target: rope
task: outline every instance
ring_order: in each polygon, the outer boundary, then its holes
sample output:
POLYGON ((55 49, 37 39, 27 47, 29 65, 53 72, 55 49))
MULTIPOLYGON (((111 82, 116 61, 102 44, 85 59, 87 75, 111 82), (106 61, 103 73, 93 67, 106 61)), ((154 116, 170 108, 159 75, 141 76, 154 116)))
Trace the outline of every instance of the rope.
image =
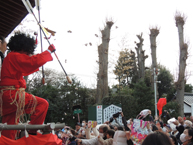
MULTIPOLYGON (((3 116, 3 112, 2 108, 3 104, 3 100, 2 98, 4 91, 5 91, 9 90, 10 92, 10 97, 12 101, 10 104, 11 105, 15 104, 17 108, 16 113, 15 123, 18 124, 18 119, 24 120, 23 114, 25 113, 25 88, 16 88, 13 86, 0 86, 1 90, 0 95, 0 115, 3 116), (14 99, 12 98, 11 93, 12 90, 16 90, 15 96, 14 99)), ((37 100, 35 96, 33 94, 30 101, 30 102, 27 107, 28 110, 29 106, 31 108, 30 113, 31 114, 33 114, 35 111, 35 109, 37 105, 37 100), (31 104, 32 102, 32 106, 31 104)))

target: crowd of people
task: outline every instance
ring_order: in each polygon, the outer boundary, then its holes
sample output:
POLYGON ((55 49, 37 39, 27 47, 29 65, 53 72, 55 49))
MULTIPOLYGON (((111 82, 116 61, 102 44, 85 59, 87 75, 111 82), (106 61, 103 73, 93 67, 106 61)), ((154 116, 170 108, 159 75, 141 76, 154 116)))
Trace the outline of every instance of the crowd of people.
MULTIPOLYGON (((174 118, 170 118, 166 119, 166 117, 161 116, 153 118, 150 113, 146 118, 142 120, 148 120, 146 127, 148 131, 147 137, 140 143, 136 143, 132 138, 132 129, 133 119, 131 118, 128 120, 125 119, 123 112, 118 113, 122 116, 122 123, 119 123, 115 117, 113 117, 108 121, 103 124, 97 124, 96 120, 92 123, 84 120, 80 124, 79 122, 75 125, 75 129, 68 126, 66 126, 61 130, 56 131, 58 138, 62 139, 62 145, 133 145, 137 144, 146 145, 193 145, 193 119, 192 115, 189 119, 184 118, 180 116, 176 119, 174 118)), ((170 114, 167 112, 168 116, 170 114)))

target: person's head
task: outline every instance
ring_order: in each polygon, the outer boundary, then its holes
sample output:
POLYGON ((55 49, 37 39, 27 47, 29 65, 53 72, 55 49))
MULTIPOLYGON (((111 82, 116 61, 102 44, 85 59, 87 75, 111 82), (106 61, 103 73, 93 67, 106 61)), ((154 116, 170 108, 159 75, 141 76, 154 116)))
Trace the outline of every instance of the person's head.
POLYGON ((127 122, 127 127, 130 128, 130 125, 134 124, 133 123, 133 118, 130 118, 127 122))
POLYGON ((76 134, 74 129, 69 129, 67 132, 68 137, 71 138, 74 136, 76 135, 74 134, 76 134))
POLYGON ((168 124, 164 127, 166 127, 168 133, 170 133, 172 130, 169 124, 168 124))
POLYGON ((76 135, 74 134, 76 134, 74 129, 70 129, 71 134, 74 136, 76 135))
POLYGON ((167 133, 168 131, 167 132, 167 127, 164 126, 162 129, 163 132, 167 133))
POLYGON ((122 126, 118 126, 117 130, 124 131, 124 128, 122 126))
POLYGON ((82 123, 82 127, 86 127, 87 122, 85 121, 87 120, 83 120, 82 123))
POLYGON ((119 125, 116 123, 114 123, 113 126, 115 131, 118 130, 119 125))
POLYGON ((105 136, 109 128, 106 126, 104 127, 103 128, 103 133, 105 136))
POLYGON ((107 130, 107 136, 106 134, 107 139, 115 137, 114 136, 115 131, 111 129, 109 130, 107 130))
POLYGON ((127 121, 127 125, 132 125, 133 123, 133 118, 131 118, 127 121))
POLYGON ((157 126, 153 124, 152 125, 152 130, 153 132, 157 130, 158 130, 157 126))
POLYGON ((7 42, 6 42, 4 37, 0 36, 0 49, 3 54, 4 54, 7 49, 7 42))
POLYGON ((24 53, 28 55, 34 54, 34 51, 36 47, 35 40, 34 38, 29 35, 25 34, 26 33, 16 32, 14 36, 11 37, 8 44, 6 45, 10 48, 7 48, 11 51, 22 53, 24 53))
POLYGON ((81 124, 79 123, 77 123, 75 127, 76 129, 77 132, 81 127, 81 124))
POLYGON ((70 130, 70 127, 66 126, 65 127, 63 132, 67 134, 67 131, 70 130))
POLYGON ((170 138, 173 144, 174 145, 178 145, 178 142, 176 137, 172 135, 171 134, 170 138))
POLYGON ((193 116, 190 116, 190 121, 192 121, 193 123, 193 116))
POLYGON ((184 124, 184 120, 180 115, 178 118, 179 123, 183 125, 184 124))
POLYGON ((186 129, 185 129, 183 133, 180 135, 180 139, 182 143, 187 142, 185 141, 193 142, 193 129, 192 128, 188 128, 186 129))
POLYGON ((192 122, 189 120, 185 120, 184 123, 184 127, 192 127, 192 122))
POLYGON ((114 126, 113 125, 109 125, 110 129, 114 129, 114 126))
POLYGON ((159 131, 155 131, 155 132, 148 135, 144 140, 142 144, 143 145, 172 145, 172 142, 167 134, 164 133, 159 131))
POLYGON ((158 129, 161 128, 161 125, 159 121, 156 121, 156 126, 158 129))
POLYGON ((99 129, 99 133, 103 133, 108 130, 108 129, 107 125, 104 124, 100 126, 99 129))
POLYGON ((58 136, 60 139, 63 132, 60 130, 59 129, 58 136))

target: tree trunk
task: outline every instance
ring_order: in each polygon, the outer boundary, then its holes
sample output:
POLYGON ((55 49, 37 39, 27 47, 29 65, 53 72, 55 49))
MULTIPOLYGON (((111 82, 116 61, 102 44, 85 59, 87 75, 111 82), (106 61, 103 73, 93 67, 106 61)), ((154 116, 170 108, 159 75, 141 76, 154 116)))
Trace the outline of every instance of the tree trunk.
POLYGON ((138 78, 140 79, 144 79, 145 75, 145 59, 149 56, 144 56, 144 52, 145 52, 142 48, 144 39, 142 37, 142 32, 141 35, 137 35, 137 36, 140 41, 140 42, 136 44, 138 46, 135 48, 137 52, 138 64, 139 69, 138 70, 138 78))
MULTIPOLYGON (((157 71, 157 64, 156 49, 157 45, 156 44, 156 38, 159 33, 159 29, 156 27, 151 29, 150 30, 150 41, 151 47, 152 63, 152 72, 154 72, 154 67, 157 71)), ((157 76, 157 74, 155 78, 156 78, 155 80, 154 79, 154 74, 156 73, 152 73, 151 82, 152 90, 155 91, 154 88, 154 81, 156 81, 157 82, 157 76)), ((157 84, 156 82, 156 92, 157 100, 159 95, 158 93, 158 89, 157 84)))
POLYGON ((101 30, 102 36, 102 43, 98 46, 99 62, 99 71, 97 75, 97 86, 96 103, 99 104, 100 104, 103 97, 108 96, 108 53, 110 37, 110 30, 112 26, 114 23, 111 21, 107 21, 104 30, 101 30))
POLYGON ((177 29, 178 27, 179 41, 180 50, 179 63, 179 70, 178 79, 176 83, 175 82, 177 92, 176 99, 179 105, 179 113, 182 117, 184 114, 184 93, 185 79, 185 75, 186 63, 187 57, 188 51, 187 53, 188 46, 184 41, 183 26, 185 22, 185 20, 184 16, 180 15, 182 14, 179 14, 179 13, 175 15, 176 25, 177 29))

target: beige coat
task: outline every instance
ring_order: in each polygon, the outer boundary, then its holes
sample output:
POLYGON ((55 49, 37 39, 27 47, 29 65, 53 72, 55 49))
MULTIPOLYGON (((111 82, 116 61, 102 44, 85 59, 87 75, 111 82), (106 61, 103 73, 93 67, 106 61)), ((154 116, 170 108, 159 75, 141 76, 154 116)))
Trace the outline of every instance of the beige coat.
POLYGON ((126 134, 124 131, 115 131, 115 133, 114 138, 110 138, 105 140, 102 140, 104 139, 100 137, 99 139, 98 137, 98 141, 102 144, 100 145, 127 145, 127 141, 126 134))
POLYGON ((127 141, 126 134, 124 131, 118 131, 120 130, 116 131, 115 130, 115 134, 113 140, 113 145, 127 145, 127 141))

